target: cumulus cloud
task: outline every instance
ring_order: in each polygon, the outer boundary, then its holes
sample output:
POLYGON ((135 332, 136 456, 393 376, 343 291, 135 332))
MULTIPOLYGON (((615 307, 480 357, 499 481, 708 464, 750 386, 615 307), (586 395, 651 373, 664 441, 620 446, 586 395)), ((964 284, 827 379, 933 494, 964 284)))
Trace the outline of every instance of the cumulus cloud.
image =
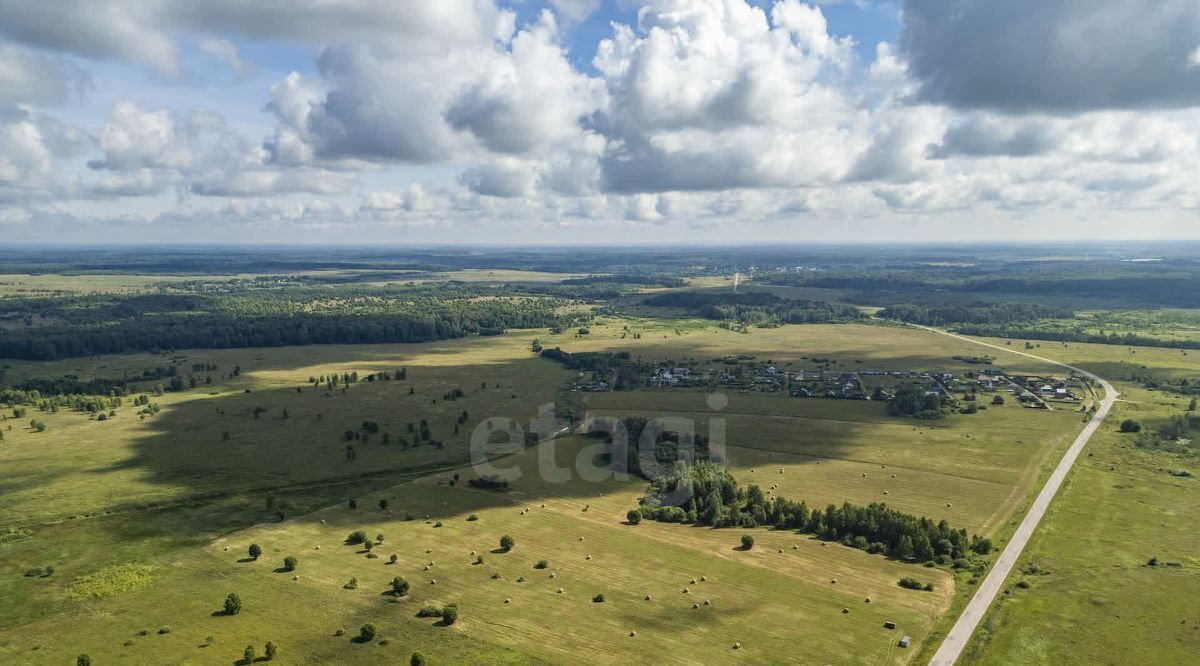
POLYGON ((100 145, 104 152, 104 159, 91 161, 88 165, 94 169, 110 169, 120 171, 128 171, 146 168, 178 168, 190 164, 192 157, 185 134, 176 131, 175 121, 167 110, 145 111, 132 102, 121 102, 116 105, 108 122, 99 134, 100 145))
POLYGON ((531 193, 534 183, 535 175, 530 164, 513 158, 501 158, 487 164, 469 169, 461 175, 460 182, 473 192, 483 195, 495 197, 522 197, 531 193))
POLYGON ((1200 40, 1200 5, 1193 0, 1006 0, 905 0, 903 10, 904 25, 901 45, 923 99, 957 107, 994 109, 1009 112, 1039 111, 1068 112, 1092 109, 1125 109, 1155 107, 1182 107, 1200 104, 1200 70, 1189 66, 1189 59, 1200 40))

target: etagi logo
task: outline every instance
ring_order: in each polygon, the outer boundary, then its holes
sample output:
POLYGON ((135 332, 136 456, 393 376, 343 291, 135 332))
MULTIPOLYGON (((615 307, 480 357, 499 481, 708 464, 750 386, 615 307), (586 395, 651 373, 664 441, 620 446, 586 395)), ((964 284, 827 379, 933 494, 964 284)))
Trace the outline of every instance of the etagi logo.
MULTIPOLYGON (((553 402, 539 406, 537 417, 529 421, 528 430, 516 419, 495 415, 482 421, 473 430, 470 441, 470 453, 473 468, 480 477, 514 483, 527 473, 508 457, 531 446, 536 446, 537 472, 542 482, 563 483, 578 479, 594 482, 612 479, 625 481, 635 476, 652 479, 668 474, 677 463, 695 464, 698 448, 707 452, 705 456, 711 464, 724 465, 726 458, 726 420, 719 416, 708 415, 703 429, 708 435, 700 435, 697 419, 672 415, 618 418, 609 416, 590 416, 574 427, 569 420, 556 416, 553 402), (572 432, 594 436, 598 441, 580 447, 570 464, 564 466, 561 457, 567 447, 561 446, 560 438, 572 432)), ((728 406, 728 397, 722 393, 710 393, 706 400, 709 413, 721 412, 728 406)), ((681 505, 690 497, 690 487, 681 484, 674 493, 679 497, 664 498, 664 505, 681 505)))

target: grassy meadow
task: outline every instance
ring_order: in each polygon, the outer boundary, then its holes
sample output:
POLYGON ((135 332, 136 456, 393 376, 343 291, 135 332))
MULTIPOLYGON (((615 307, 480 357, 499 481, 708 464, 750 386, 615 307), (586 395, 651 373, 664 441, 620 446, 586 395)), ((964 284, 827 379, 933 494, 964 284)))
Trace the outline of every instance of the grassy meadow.
MULTIPOLYGON (((179 351, 183 374, 194 363, 217 364, 195 387, 153 398, 162 411, 143 418, 127 403, 105 422, 65 410, 0 421, 5 437, 0 452, 0 619, 0 663, 61 664, 86 651, 98 663, 233 663, 247 644, 280 643, 285 663, 399 663, 417 649, 435 663, 733 663, 907 663, 917 655, 950 607, 968 591, 967 574, 906 564, 795 533, 758 529, 751 551, 737 549, 741 531, 652 523, 622 524, 647 485, 638 479, 542 481, 535 448, 497 462, 526 472, 503 494, 448 482, 456 472, 466 480, 468 435, 488 416, 530 419, 542 404, 575 399, 593 413, 650 413, 727 419, 731 470, 741 483, 756 483, 810 503, 880 501, 1002 539, 1009 524, 1051 462, 1080 427, 1079 414, 1004 407, 933 423, 887 417, 879 403, 796 399, 764 394, 733 394, 719 414, 706 408, 703 393, 658 391, 563 396, 573 373, 530 352, 532 341, 570 351, 625 350, 645 358, 683 360, 748 354, 801 368, 814 355, 854 368, 963 371, 971 367, 951 357, 978 353, 971 344, 916 330, 871 325, 789 326, 737 334, 702 321, 601 317, 587 333, 529 331, 420 344, 179 351), (395 440, 423 418, 443 448, 383 446, 380 435, 354 445, 358 458, 346 460, 344 433, 370 419, 395 440), (344 392, 308 384, 310 375, 395 371, 404 366, 408 379, 355 383, 344 392), (414 615, 421 605, 457 603, 462 619, 449 627, 414 615), (341 541, 354 529, 385 536, 372 558, 341 541), (228 592, 240 593, 246 609, 234 617, 215 615, 228 592), (413 588, 403 600, 383 594, 393 576, 405 576, 413 588), (367 621, 380 630, 373 645, 350 641, 367 621), (905 590, 895 584, 903 576, 935 584, 932 592, 905 590), (493 552, 504 533, 518 542, 512 553, 493 552), (242 561, 251 542, 265 550, 259 561, 242 561), (300 559, 296 572, 276 572, 289 554, 300 559), (46 422, 44 433, 28 428, 30 416, 46 422), (895 647, 900 635, 913 636, 909 650, 895 647), (23 575, 51 564, 52 576, 23 575), (455 401, 443 396, 457 387, 466 394, 455 401), (463 409, 469 420, 453 433, 463 409)), ((169 363, 171 355, 132 354, 37 363, 12 361, 5 370, 9 382, 28 377, 118 377, 169 363)), ((558 461, 567 468, 588 442, 571 436, 555 441, 558 461)), ((1049 370, 1026 358, 996 364, 1013 371, 1049 370)))
POLYGON ((1148 389, 1126 378, 1136 371, 1166 378, 1195 378, 1200 372, 1195 353, 1171 349, 1042 342, 1036 353, 1089 369, 1113 381, 1121 395, 1104 427, 1090 442, 1029 545, 1004 596, 985 619, 963 659, 966 664, 1155 663, 1192 663, 1200 652, 1200 493, 1196 478, 1171 475, 1172 470, 1200 474, 1196 456, 1137 448, 1134 435, 1118 432, 1119 422, 1132 418, 1147 426, 1188 409, 1189 397, 1148 389))

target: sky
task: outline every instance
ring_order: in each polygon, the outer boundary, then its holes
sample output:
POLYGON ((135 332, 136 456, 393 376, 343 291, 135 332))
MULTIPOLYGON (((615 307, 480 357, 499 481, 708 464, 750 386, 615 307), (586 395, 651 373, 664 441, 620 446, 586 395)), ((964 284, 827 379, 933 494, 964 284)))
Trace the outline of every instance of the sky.
POLYGON ((0 0, 0 242, 74 243, 563 244, 1170 239, 1200 239, 1200 4, 1194 0, 518 0, 106 0, 0 0))

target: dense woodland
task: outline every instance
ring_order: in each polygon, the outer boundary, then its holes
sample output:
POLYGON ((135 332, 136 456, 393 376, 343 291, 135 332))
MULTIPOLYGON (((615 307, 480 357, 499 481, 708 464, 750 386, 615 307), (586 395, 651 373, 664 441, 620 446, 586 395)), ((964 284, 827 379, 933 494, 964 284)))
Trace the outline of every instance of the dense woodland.
POLYGON ((24 320, 25 324, 0 328, 0 357, 41 360, 97 354, 194 348, 227 348, 314 344, 420 342, 478 334, 498 334, 509 328, 547 327, 563 323, 556 309, 570 302, 565 299, 525 295, 509 290, 443 286, 439 288, 385 289, 361 287, 245 290, 230 294, 191 293, 187 294, 94 295, 59 298, 11 299, 0 301, 0 320, 24 320))
POLYGON ((692 315, 719 321, 736 321, 745 324, 761 325, 846 322, 864 318, 862 312, 851 306, 828 302, 784 299, 766 292, 733 293, 729 292, 681 292, 665 293, 647 298, 643 302, 651 307, 682 308, 692 315))

